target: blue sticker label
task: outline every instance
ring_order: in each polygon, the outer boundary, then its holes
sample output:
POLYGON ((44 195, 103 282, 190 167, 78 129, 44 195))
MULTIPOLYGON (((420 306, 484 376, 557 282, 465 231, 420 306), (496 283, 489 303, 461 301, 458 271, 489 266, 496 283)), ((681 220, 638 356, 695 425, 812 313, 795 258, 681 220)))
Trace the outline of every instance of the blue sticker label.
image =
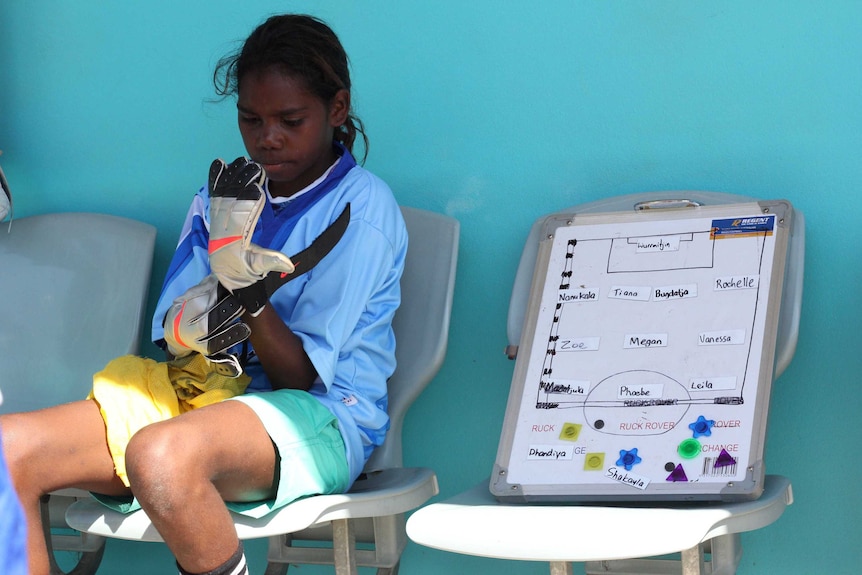
POLYGON ((738 218, 717 219, 712 221, 712 226, 711 239, 717 239, 739 237, 747 237, 753 235, 772 235, 774 229, 775 215, 767 215, 763 216, 757 216, 738 218))

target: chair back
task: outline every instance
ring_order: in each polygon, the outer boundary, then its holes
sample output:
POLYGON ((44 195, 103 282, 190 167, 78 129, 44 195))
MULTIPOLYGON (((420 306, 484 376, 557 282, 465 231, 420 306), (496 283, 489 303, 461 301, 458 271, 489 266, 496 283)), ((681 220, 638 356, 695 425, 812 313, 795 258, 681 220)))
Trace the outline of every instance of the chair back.
POLYGON ((460 226, 458 220, 445 215, 409 207, 401 207, 410 240, 401 285, 402 301, 393 321, 396 343, 397 367, 388 384, 389 410, 391 426, 384 444, 376 449, 365 468, 366 472, 402 466, 402 429, 404 417, 410 406, 440 369, 445 357, 454 289, 460 226))
POLYGON ((156 231, 153 226, 117 216, 89 213, 54 213, 15 219, 9 229, 4 225, 0 231, 0 387, 4 398, 0 411, 6 412, 30 410, 84 398, 90 389, 93 375, 115 356, 138 352, 149 283, 156 231))

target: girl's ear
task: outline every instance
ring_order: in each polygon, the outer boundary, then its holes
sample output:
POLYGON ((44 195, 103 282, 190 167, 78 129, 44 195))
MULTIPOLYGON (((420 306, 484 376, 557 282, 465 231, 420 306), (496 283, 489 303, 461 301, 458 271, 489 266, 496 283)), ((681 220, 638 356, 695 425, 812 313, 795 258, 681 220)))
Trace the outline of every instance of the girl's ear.
POLYGON ((330 125, 334 127, 339 127, 345 124, 349 116, 350 108, 350 92, 345 89, 340 89, 332 99, 330 104, 329 113, 330 125))

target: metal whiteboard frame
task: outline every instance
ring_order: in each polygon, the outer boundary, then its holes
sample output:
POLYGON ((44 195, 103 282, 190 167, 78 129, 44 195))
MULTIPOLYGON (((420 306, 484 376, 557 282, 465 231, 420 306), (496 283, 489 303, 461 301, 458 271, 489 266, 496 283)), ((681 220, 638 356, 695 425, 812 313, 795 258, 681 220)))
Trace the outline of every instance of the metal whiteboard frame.
MULTIPOLYGON (((636 491, 614 484, 595 484, 561 485, 557 483, 520 484, 508 482, 508 467, 525 384, 526 370, 530 353, 518 354, 497 455, 490 484, 492 495, 505 502, 678 501, 701 501, 706 500, 737 501, 757 498, 762 491, 765 472, 762 460, 769 398, 774 377, 790 361, 788 356, 776 370, 776 346, 779 330, 786 327, 787 320, 781 321, 780 314, 788 253, 794 216, 793 207, 786 200, 760 201, 722 194, 719 204, 708 205, 699 201, 681 200, 641 195, 638 200, 629 204, 634 209, 623 211, 604 211, 600 209, 584 212, 560 213, 546 217, 540 229, 541 237, 547 238, 560 226, 608 220, 623 226, 629 222, 658 221, 753 214, 755 210, 776 215, 774 251, 766 311, 767 315, 756 396, 756 412, 751 431, 749 459, 745 463, 748 470, 745 480, 723 485, 719 482, 676 482, 668 485, 656 481, 653 489, 636 491)), ((552 246, 551 238, 539 242, 519 345, 523 349, 532 344, 552 246)), ((789 352, 792 357, 796 339, 793 334, 789 352)), ((794 297, 801 296, 801 286, 794 286, 794 297)), ((790 322, 794 330, 798 324, 798 308, 796 319, 790 322)), ((513 291, 513 305, 517 296, 513 291)))

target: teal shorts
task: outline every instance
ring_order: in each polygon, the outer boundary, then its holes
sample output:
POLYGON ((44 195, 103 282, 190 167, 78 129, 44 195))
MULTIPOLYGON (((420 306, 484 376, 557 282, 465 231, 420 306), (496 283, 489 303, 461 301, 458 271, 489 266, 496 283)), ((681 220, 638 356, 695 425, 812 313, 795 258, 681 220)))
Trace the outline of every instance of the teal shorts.
MULTIPOLYGON (((247 394, 231 398, 226 401, 241 401, 250 407, 260 418, 276 449, 277 491, 274 499, 250 502, 226 502, 227 507, 232 511, 251 517, 258 518, 303 497, 320 494, 343 493, 349 486, 349 470, 345 447, 337 421, 331 412, 310 394, 305 391, 287 389, 270 392, 247 394)), ((129 513, 141 508, 136 499, 129 497, 114 497, 93 493, 97 500, 111 508, 124 513, 129 513)))
POLYGON ((270 392, 246 394, 232 398, 228 401, 241 401, 253 409, 262 422, 276 449, 277 492, 274 499, 260 502, 243 503, 229 502, 228 507, 233 511, 253 517, 261 517, 274 510, 306 496, 319 494, 342 493, 348 489, 350 482, 346 450, 337 421, 333 414, 308 392, 297 390, 286 389, 270 392))

